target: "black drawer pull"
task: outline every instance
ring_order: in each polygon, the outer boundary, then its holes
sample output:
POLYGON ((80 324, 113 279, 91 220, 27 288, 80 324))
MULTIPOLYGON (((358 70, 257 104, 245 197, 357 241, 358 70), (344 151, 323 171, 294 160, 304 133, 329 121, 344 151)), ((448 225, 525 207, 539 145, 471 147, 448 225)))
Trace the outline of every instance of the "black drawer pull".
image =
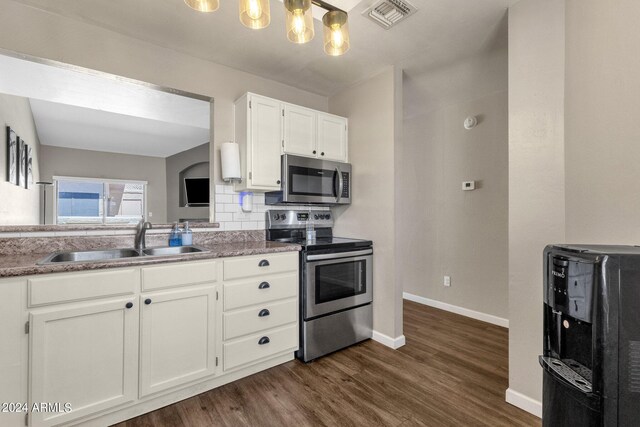
POLYGON ((259 312, 258 316, 261 317, 265 317, 270 315, 270 311, 267 309, 263 309, 259 312))
POLYGON ((148 298, 143 302, 147 305, 150 305, 152 302, 152 300, 148 298))
POLYGON ((264 345, 269 343, 270 341, 270 339, 266 336, 265 336, 261 338, 260 339, 258 343, 260 345, 264 345))
POLYGON ((267 282, 264 282, 260 283, 258 288, 261 289, 266 289, 270 288, 270 284, 267 282))
POLYGON ((128 309, 131 309, 133 307, 133 303, 131 302, 127 302, 129 303, 126 303, 125 307, 128 309))
POLYGON ((265 259, 264 259, 259 262, 259 267, 265 267, 270 265, 269 261, 265 259))

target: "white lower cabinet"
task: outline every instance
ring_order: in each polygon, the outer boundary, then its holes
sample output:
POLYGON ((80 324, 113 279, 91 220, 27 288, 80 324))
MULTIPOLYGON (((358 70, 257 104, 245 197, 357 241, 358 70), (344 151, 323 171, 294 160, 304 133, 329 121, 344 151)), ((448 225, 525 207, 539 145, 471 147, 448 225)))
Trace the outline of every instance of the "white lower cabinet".
MULTIPOLYGON (((12 293, 15 297, 11 304, 20 304, 19 296, 25 294, 21 308, 15 317, 18 323, 21 316, 29 321, 25 330, 16 331, 16 320, 0 325, 0 336, 19 338, 23 332, 29 333, 28 359, 24 358, 22 366, 28 366, 28 406, 40 405, 41 411, 30 411, 27 424, 32 426, 99 425, 111 424, 158 408, 228 382, 227 371, 233 371, 233 378, 239 378, 292 359, 298 346, 298 253, 289 253, 227 258, 215 260, 169 263, 158 266, 35 276, 21 279, 22 291, 12 293), (225 281, 225 274, 234 279, 225 281), (269 267, 254 267, 262 263, 269 267), (224 298, 228 289, 229 299, 224 298)), ((0 279, 0 286, 16 282, 0 279)), ((9 426, 20 425, 13 416, 9 426)), ((17 338, 7 344, 20 345, 17 338)))
POLYGON ((216 371, 217 345, 217 328, 220 322, 217 318, 220 313, 216 299, 217 286, 207 286, 201 288, 168 292, 143 294, 140 298, 141 315, 140 367, 140 398, 152 394, 202 378, 214 375, 216 371))
POLYGON ((61 408, 46 408, 41 412, 30 412, 30 425, 35 426, 46 426, 55 425, 133 401, 137 398, 138 339, 138 303, 129 298, 100 302, 87 303, 71 308, 64 308, 35 311, 30 314, 30 399, 29 406, 44 404, 60 405, 61 408), (64 404, 69 404, 71 411, 64 413, 64 404))

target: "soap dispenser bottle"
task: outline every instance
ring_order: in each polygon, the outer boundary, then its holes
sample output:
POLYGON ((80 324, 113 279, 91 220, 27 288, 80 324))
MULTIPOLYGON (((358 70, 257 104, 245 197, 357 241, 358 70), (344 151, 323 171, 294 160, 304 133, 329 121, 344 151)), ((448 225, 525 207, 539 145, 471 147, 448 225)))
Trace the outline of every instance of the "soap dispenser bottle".
POLYGON ((169 239, 169 246, 181 246, 182 242, 181 231, 177 222, 174 222, 174 223, 169 239))
POLYGON ((192 231, 189 227, 189 222, 185 221, 184 225, 184 229, 182 233, 182 245, 185 246, 191 246, 193 243, 193 235, 192 231))

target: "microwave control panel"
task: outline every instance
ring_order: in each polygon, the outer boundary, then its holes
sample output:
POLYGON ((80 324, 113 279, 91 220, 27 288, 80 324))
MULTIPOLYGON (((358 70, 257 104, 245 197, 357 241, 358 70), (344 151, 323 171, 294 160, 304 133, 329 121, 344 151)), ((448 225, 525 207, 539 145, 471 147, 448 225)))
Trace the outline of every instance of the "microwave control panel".
POLYGON ((342 172, 343 183, 343 187, 341 197, 344 198, 349 198, 350 188, 350 174, 347 172, 342 172))

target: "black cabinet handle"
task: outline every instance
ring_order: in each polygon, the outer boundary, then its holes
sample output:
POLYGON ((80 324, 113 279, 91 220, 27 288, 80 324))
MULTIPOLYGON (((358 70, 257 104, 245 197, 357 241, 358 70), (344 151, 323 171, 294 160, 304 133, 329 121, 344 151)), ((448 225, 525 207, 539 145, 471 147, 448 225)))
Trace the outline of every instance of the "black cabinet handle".
POLYGON ((267 282, 264 282, 260 283, 258 288, 261 289, 266 289, 270 288, 270 284, 267 282))
POLYGON ((150 305, 152 302, 152 300, 148 298, 143 302, 147 305, 150 305))
POLYGON ((259 262, 259 267, 265 267, 270 265, 269 261, 265 259, 264 259, 259 262))
POLYGON ((270 311, 267 309, 263 309, 259 312, 258 316, 261 317, 265 317, 270 315, 270 311))
POLYGON ((281 181, 279 180, 277 180, 277 184, 281 184, 281 181))
POLYGON ((321 152, 321 156, 324 156, 326 154, 323 152, 321 152))
POLYGON ((128 309, 131 309, 133 307, 133 303, 131 302, 127 302, 129 303, 126 303, 125 307, 128 309))
POLYGON ((316 154, 316 150, 313 150, 313 154, 316 154))
POLYGON ((260 339, 258 343, 260 345, 264 345, 269 343, 270 341, 270 339, 266 336, 265 336, 261 338, 260 339))

